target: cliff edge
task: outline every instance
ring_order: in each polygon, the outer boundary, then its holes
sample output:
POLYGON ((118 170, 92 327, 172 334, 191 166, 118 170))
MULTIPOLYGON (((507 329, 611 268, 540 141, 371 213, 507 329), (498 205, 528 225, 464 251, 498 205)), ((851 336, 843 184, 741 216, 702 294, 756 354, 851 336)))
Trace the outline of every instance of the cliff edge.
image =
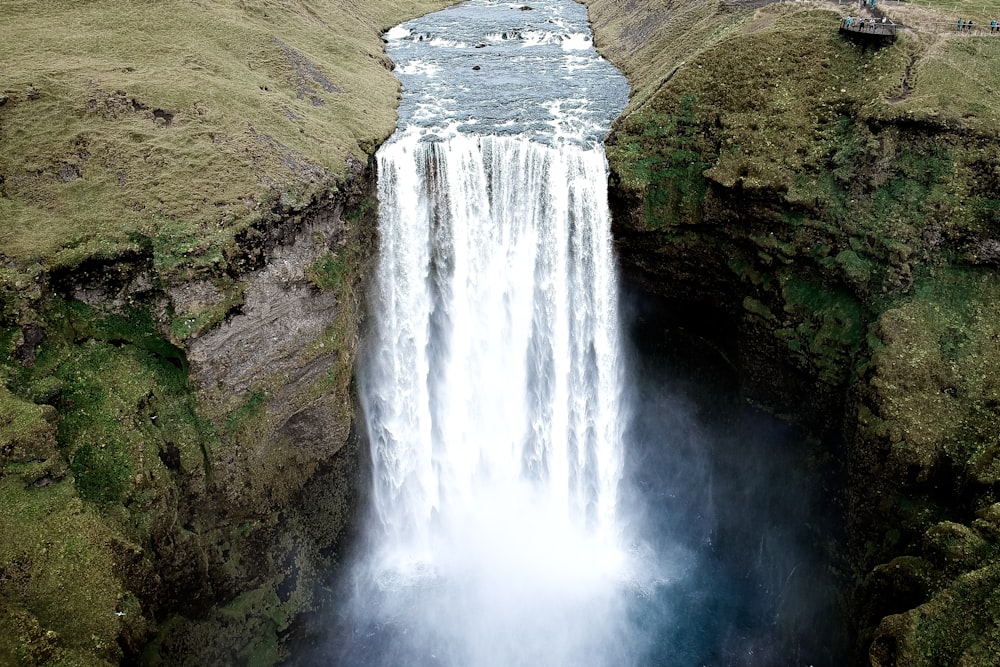
POLYGON ((262 2, 13 1, 0 5, 0 468, 0 663, 16 665, 203 664, 270 664, 279 659, 293 619, 311 607, 317 580, 337 562, 340 539, 351 522, 360 478, 351 384, 367 268, 375 247, 374 177, 368 158, 394 128, 398 85, 381 45, 383 29, 450 3, 442 0, 262 2))
MULTIPOLYGON (((855 5, 632 0, 588 1, 599 47, 633 82, 632 101, 608 138, 615 234, 626 279, 673 300, 680 314, 692 306, 713 308, 732 325, 746 397, 810 426, 846 482, 840 494, 848 532, 841 552, 857 639, 855 663, 884 666, 993 665, 1000 654, 998 575, 1000 571, 1000 452, 998 324, 1000 240, 1000 37, 957 31, 948 10, 880 2, 881 11, 900 26, 896 41, 873 40, 838 32, 842 13, 862 11, 855 5)), ((967 18, 988 26, 982 5, 969 6, 967 18)))

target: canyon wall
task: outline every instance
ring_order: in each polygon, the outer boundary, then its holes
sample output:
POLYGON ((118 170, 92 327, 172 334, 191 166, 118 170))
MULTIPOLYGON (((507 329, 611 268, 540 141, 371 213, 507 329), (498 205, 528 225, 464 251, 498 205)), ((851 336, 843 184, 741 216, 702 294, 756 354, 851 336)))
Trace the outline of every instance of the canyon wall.
MULTIPOLYGON (((841 501, 848 531, 841 552, 858 665, 993 665, 1000 648, 997 604, 1000 456, 998 320, 994 310, 1000 296, 1000 150, 995 138, 1000 123, 995 96, 1000 40, 902 29, 894 42, 838 33, 840 17, 836 5, 593 0, 589 5, 599 48, 626 73, 633 85, 633 99, 609 137, 615 234, 625 278, 674 302, 678 314, 709 312, 728 325, 746 397, 807 426, 824 444, 815 454, 839 470, 843 488, 830 489, 841 501)), ((901 24, 916 17, 905 8, 884 10, 901 24)))
MULTIPOLYGON (((8 665, 279 661, 294 618, 312 608, 315 581, 335 564, 352 521, 359 475, 350 382, 364 310, 365 275, 376 244, 370 154, 393 130, 397 85, 381 47, 380 30, 449 2, 248 2, 135 4, 110 0, 92 3, 6 3, 1 8, 0 60, 9 66, 0 80, 0 605, 0 661, 8 665)), ((634 96, 609 138, 615 234, 626 279, 673 302, 679 317, 708 313, 727 325, 747 398, 805 425, 818 437, 817 455, 839 471, 847 537, 839 548, 857 636, 856 663, 880 665, 992 665, 999 651, 1000 435, 1000 328, 994 310, 1000 296, 1000 158, 996 68, 1000 39, 905 30, 890 44, 840 35, 835 5, 588 0, 598 47, 629 76, 634 96)), ((920 23, 906 6, 885 11, 901 22, 920 23)))
POLYGON ((382 49, 381 30, 449 2, 313 2, 131 3, 8 2, 0 10, 0 59, 8 66, 0 82, 0 469, 0 663, 16 665, 203 664, 272 664, 285 654, 284 641, 296 617, 313 608, 318 584, 335 566, 355 515, 361 476, 352 381, 377 226, 371 154, 394 129, 398 84, 382 49))

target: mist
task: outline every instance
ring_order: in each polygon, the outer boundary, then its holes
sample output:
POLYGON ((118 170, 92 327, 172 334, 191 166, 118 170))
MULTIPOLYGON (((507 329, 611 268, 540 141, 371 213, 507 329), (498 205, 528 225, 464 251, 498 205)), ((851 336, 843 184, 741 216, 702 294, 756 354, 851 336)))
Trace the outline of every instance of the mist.
POLYGON ((551 532, 558 523, 540 512, 528 486, 523 496, 494 498, 494 514, 459 517, 447 533, 449 560, 436 572, 409 571, 405 580, 385 579, 386 563, 377 561, 376 515, 345 566, 326 613, 314 618, 312 647, 304 645, 292 664, 361 666, 394 665, 627 665, 769 667, 777 665, 844 665, 849 648, 834 547, 839 529, 836 499, 829 489, 837 484, 812 442, 793 426, 749 405, 739 394, 735 352, 717 334, 728 327, 709 310, 694 313, 624 286, 620 309, 625 363, 624 464, 618 506, 623 525, 620 548, 607 550, 572 531, 551 532))
POLYGON ((843 665, 848 654, 845 617, 835 548, 840 530, 835 477, 820 446, 795 427, 755 407, 740 395, 735 340, 733 323, 711 307, 694 309, 624 286, 622 311, 629 355, 628 403, 632 414, 626 434, 626 463, 621 502, 632 533, 644 536, 649 549, 673 561, 682 574, 639 608, 640 623, 654 639, 646 644, 639 664, 756 666, 791 665, 843 665))

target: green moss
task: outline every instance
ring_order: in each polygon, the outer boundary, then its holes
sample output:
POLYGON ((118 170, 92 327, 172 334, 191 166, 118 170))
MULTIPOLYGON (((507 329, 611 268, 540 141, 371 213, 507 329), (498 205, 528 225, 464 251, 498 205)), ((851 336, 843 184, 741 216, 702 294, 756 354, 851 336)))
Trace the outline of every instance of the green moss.
POLYGON ((104 316, 82 302, 50 300, 44 316, 48 336, 38 348, 33 366, 8 366, 12 378, 11 387, 25 398, 53 400, 59 407, 57 444, 74 475, 75 484, 84 499, 102 503, 122 502, 164 472, 159 453, 173 448, 192 470, 201 470, 206 449, 215 436, 210 424, 199 415, 187 381, 187 362, 183 351, 168 342, 157 332, 151 311, 141 308, 104 316))
POLYGON ((16 463, 28 463, 48 459, 54 452, 55 429, 53 423, 55 415, 53 410, 16 397, 0 384, 0 473, 7 472, 8 467, 16 463))
POLYGON ((322 292, 334 290, 339 287, 346 271, 346 262, 342 252, 337 253, 327 252, 309 265, 305 271, 305 278, 313 287, 322 292))
POLYGON ((853 286, 856 292, 861 293, 865 292, 875 269, 874 264, 870 261, 865 259, 853 250, 846 249, 837 254, 835 260, 836 264, 841 270, 847 283, 853 286))
POLYGON ((81 502, 71 482, 64 481, 27 489, 10 477, 0 479, 0 571, 6 575, 0 578, 0 650, 5 642, 14 641, 13 651, 23 659, 47 654, 54 664, 95 664, 117 663, 121 655, 116 639, 123 624, 143 623, 140 616, 124 619, 116 615, 123 585, 116 577, 115 545, 122 544, 122 538, 81 502), (12 637, 3 632, 4 625, 13 623, 16 634, 12 637), (7 612, 7 624, 1 619, 7 612))
POLYGON ((228 414, 225 419, 225 432, 230 435, 234 435, 241 431, 253 430, 258 424, 263 415, 263 407, 267 397, 266 392, 256 391, 250 393, 241 405, 228 414))
POLYGON ((813 322, 817 337, 809 346, 819 352, 819 347, 828 346, 833 349, 848 351, 848 355, 858 348, 864 337, 865 316, 862 304, 850 293, 845 290, 829 286, 821 282, 806 279, 793 275, 784 282, 783 291, 786 303, 786 310, 805 316, 813 322))
POLYGON ((938 467, 944 465, 956 472, 947 484, 954 493, 971 483, 980 504, 996 500, 990 486, 1000 480, 999 451, 1000 429, 995 418, 995 408, 1000 402, 1000 386, 995 379, 1000 368, 1000 353, 994 344, 999 332, 992 306, 1000 296, 1000 287, 991 272, 951 269, 923 277, 911 297, 897 302, 879 318, 880 344, 871 357, 876 374, 871 383, 877 392, 879 415, 889 426, 880 436, 892 443, 890 463, 894 474, 903 485, 926 482, 938 467))
POLYGON ((708 190, 708 183, 701 173, 711 165, 703 159, 697 139, 702 132, 696 111, 697 100, 693 95, 680 99, 676 110, 671 113, 643 112, 630 118, 628 127, 632 129, 620 146, 610 150, 624 169, 620 172, 629 186, 644 193, 645 217, 646 224, 654 229, 681 222, 697 223, 701 216, 701 207, 708 190))
POLYGON ((1000 565, 995 564, 959 577, 954 584, 938 594, 914 614, 906 647, 912 661, 908 663, 920 667, 929 667, 948 664, 961 665, 990 665, 1000 653, 1000 600, 994 592, 1000 587, 1000 565))

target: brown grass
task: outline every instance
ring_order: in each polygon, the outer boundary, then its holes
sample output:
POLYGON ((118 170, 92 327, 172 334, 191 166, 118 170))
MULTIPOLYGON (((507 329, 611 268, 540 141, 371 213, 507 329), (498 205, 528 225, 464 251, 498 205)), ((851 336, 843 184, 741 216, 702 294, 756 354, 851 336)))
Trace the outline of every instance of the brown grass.
POLYGON ((381 51, 380 32, 396 22, 450 4, 449 0, 370 1, 340 0, 251 0, 132 2, 125 0, 72 1, 6 0, 0 8, 0 184, 0 253, 20 263, 72 264, 94 254, 112 254, 138 236, 149 237, 169 254, 176 238, 192 241, 179 252, 220 260, 219 248, 283 194, 304 198, 334 186, 346 174, 349 160, 361 160, 393 130, 398 86, 381 51))

